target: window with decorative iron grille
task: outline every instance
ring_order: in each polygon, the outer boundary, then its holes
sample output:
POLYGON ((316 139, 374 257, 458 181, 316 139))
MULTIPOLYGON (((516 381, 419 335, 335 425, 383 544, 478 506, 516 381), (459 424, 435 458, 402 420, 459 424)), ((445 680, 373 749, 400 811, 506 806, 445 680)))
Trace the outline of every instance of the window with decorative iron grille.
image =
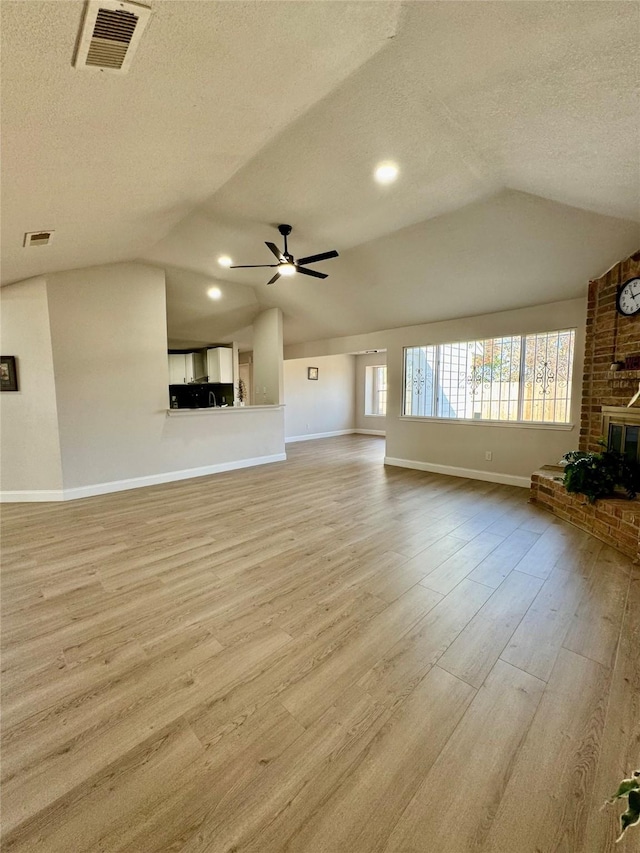
POLYGON ((575 338, 574 329, 518 336, 509 336, 472 341, 404 348, 404 394, 403 415, 409 416, 489 421, 567 424, 570 419, 573 357, 575 338))

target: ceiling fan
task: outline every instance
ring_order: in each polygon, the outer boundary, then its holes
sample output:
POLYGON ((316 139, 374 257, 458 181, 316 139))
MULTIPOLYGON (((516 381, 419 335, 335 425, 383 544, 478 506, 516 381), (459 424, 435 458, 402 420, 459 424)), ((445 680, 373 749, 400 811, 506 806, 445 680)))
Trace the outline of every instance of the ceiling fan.
POLYGON ((265 244, 277 259, 279 263, 273 264, 249 265, 233 265, 229 268, 277 268, 276 274, 266 283, 270 285, 277 281, 282 275, 289 276, 299 273, 310 276, 325 279, 328 275, 311 269, 305 268, 303 264, 314 263, 339 256, 338 252, 334 250, 302 258, 296 259, 288 251, 287 237, 292 232, 292 226, 285 224, 280 224, 277 229, 284 239, 284 250, 280 251, 274 243, 266 241, 265 244))

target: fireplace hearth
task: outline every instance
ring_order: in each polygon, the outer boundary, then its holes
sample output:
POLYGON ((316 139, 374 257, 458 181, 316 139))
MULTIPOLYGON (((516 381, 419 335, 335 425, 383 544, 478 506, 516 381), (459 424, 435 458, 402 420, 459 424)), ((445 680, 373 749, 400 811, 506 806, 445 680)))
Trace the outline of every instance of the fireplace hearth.
POLYGON ((600 499, 591 505, 583 495, 568 494, 562 482, 563 468, 549 465, 534 473, 531 480, 531 502, 536 504, 550 511, 560 518, 582 529, 632 558, 636 563, 640 563, 640 500, 630 500, 623 498, 600 499))

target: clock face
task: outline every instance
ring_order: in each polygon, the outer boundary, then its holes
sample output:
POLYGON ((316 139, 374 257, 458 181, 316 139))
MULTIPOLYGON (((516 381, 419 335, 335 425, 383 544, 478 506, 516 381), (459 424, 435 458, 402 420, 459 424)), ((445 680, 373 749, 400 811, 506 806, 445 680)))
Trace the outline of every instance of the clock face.
POLYGON ((617 308, 620 313, 627 316, 631 316, 640 312, 640 278, 636 277, 629 280, 620 287, 617 297, 617 308))

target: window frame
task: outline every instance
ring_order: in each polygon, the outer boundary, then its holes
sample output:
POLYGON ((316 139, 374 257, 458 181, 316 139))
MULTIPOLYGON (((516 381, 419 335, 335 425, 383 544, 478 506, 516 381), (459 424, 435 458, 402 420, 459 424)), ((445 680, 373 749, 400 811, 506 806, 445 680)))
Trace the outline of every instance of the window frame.
POLYGON ((577 327, 571 327, 541 331, 496 335, 492 338, 519 337, 521 341, 520 366, 518 385, 518 418, 509 420, 505 419, 459 418, 437 415, 425 415, 405 414, 407 394, 407 356, 409 350, 431 347, 435 349, 434 358, 435 369, 432 396, 432 409, 437 412, 439 386, 439 368, 441 357, 441 347, 463 344, 469 345, 492 339, 488 337, 472 340, 462 340, 417 344, 410 346, 403 346, 401 411, 397 418, 404 421, 455 424, 482 426, 569 431, 575 428, 573 399, 574 389, 573 385, 576 359, 577 327), (525 381, 522 366, 525 361, 525 339, 530 336, 559 334, 563 332, 572 332, 570 373, 568 381, 571 386, 571 392, 567 397, 568 421, 533 421, 520 419, 525 401, 523 391, 525 381))
POLYGON ((386 377, 385 388, 380 389, 378 381, 378 370, 383 369, 386 374, 387 368, 387 364, 373 364, 365 366, 365 383, 364 417, 384 418, 388 415, 387 397, 385 397, 385 410, 383 414, 378 411, 372 411, 379 406, 374 406, 374 401, 378 403, 381 390, 388 394, 388 379, 386 377))

